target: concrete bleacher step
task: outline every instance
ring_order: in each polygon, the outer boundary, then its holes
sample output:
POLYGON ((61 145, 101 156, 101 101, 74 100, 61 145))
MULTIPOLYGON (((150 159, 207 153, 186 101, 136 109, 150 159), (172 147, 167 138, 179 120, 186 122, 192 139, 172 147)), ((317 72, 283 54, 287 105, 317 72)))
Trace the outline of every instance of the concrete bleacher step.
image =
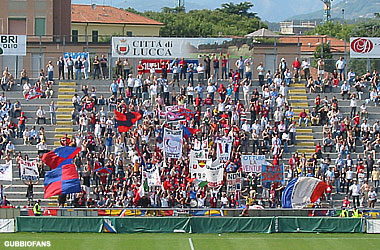
POLYGON ((56 110, 57 113, 64 112, 72 112, 73 108, 57 108, 57 112, 56 110))
POLYGON ((311 135, 296 135, 296 140, 314 140, 314 137, 311 135))
POLYGON ((76 89, 74 88, 59 88, 58 91, 60 93, 75 93, 76 91, 76 89))
POLYGON ((289 92, 289 94, 306 94, 306 89, 290 89, 289 92))
POLYGON ((301 83, 292 83, 294 84, 290 84, 289 87, 294 88, 305 88, 305 84, 301 83))
POLYGON ((66 101, 58 101, 57 104, 59 106, 72 106, 73 105, 72 102, 66 101))
POLYGON ((313 130, 311 128, 307 129, 301 129, 297 128, 296 131, 296 133, 313 133, 313 130))
POLYGON ((67 114, 61 115, 62 114, 57 114, 56 117, 58 119, 70 119, 71 121, 72 117, 72 116, 67 114))
POLYGON ((296 152, 301 153, 315 153, 315 149, 313 148, 300 148, 296 150, 298 151, 296 152))
POLYGON ((292 101, 297 100, 307 100, 308 99, 307 96, 290 96, 289 99, 290 100, 292 101))
POLYGON ((63 128, 55 128, 55 132, 60 132, 69 133, 74 131, 72 127, 70 128, 67 127, 63 128))
POLYGON ((58 99, 67 99, 71 100, 73 96, 74 95, 58 95, 58 99))
POLYGON ((308 147, 313 146, 314 147, 315 145, 314 141, 309 141, 311 142, 297 142, 296 145, 302 147, 308 147))
POLYGON ((309 106, 310 105, 306 102, 292 102, 291 105, 291 107, 305 107, 305 108, 309 106))
POLYGON ((73 122, 71 121, 57 121, 57 125, 73 125, 73 122))
POLYGON ((77 85, 76 82, 59 82, 58 86, 76 86, 77 85))

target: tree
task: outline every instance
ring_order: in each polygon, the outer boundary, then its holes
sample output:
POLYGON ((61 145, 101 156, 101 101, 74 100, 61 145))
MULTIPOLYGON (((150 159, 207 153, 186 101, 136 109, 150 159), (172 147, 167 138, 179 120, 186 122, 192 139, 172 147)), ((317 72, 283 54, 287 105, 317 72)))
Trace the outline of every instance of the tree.
POLYGON ((249 2, 243 2, 236 4, 235 4, 232 2, 228 3, 225 3, 220 6, 223 8, 216 9, 226 13, 236 15, 244 16, 250 18, 258 18, 256 13, 249 12, 249 11, 254 5, 253 3, 249 2))
POLYGON ((330 21, 320 25, 316 26, 316 28, 312 31, 307 33, 307 34, 312 35, 317 35, 315 34, 321 35, 325 35, 336 38, 349 40, 353 26, 346 23, 342 24, 337 22, 330 21))
POLYGON ((380 20, 378 19, 372 19, 367 21, 361 22, 355 25, 352 30, 351 35, 353 37, 379 37, 380 35, 380 20))

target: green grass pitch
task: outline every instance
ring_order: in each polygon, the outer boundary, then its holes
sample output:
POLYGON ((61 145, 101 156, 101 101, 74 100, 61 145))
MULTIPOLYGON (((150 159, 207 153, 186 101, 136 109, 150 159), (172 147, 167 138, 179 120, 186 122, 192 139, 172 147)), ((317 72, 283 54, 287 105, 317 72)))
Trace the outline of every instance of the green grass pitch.
POLYGON ((0 249, 11 249, 11 247, 5 247, 5 241, 51 241, 51 246, 49 249, 73 250, 78 249, 93 249, 98 250, 105 249, 109 250, 114 249, 161 250, 209 250, 234 249, 243 250, 260 249, 298 250, 305 249, 309 250, 314 249, 342 249, 369 250, 380 249, 380 235, 364 234, 356 234, 298 233, 288 234, 284 233, 264 234, 241 233, 217 234, 187 234, 183 233, 163 234, 138 233, 134 234, 89 233, 16 233, 12 234, 0 234, 0 249))

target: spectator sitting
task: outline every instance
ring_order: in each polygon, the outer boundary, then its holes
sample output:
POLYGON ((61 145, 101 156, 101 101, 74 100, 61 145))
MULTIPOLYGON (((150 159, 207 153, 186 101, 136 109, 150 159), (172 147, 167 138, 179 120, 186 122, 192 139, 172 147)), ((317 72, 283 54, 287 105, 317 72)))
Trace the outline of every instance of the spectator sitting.
POLYGON ((300 128, 302 126, 302 122, 304 122, 306 127, 307 127, 309 122, 308 117, 308 115, 305 109, 304 108, 302 112, 300 112, 299 117, 299 124, 300 128))
POLYGON ((334 140, 332 140, 331 135, 332 134, 328 134, 328 137, 325 138, 323 142, 324 151, 326 152, 328 147, 329 149, 330 147, 330 152, 332 152, 334 147, 334 140))
POLYGON ((346 95, 349 100, 351 94, 350 91, 350 87, 347 82, 348 81, 344 81, 344 82, 341 87, 341 94, 344 101, 345 95, 346 95))
POLYGON ((320 120, 320 116, 316 109, 317 108, 313 108, 312 112, 311 113, 311 118, 310 118, 312 126, 317 126, 321 124, 319 124, 320 120))

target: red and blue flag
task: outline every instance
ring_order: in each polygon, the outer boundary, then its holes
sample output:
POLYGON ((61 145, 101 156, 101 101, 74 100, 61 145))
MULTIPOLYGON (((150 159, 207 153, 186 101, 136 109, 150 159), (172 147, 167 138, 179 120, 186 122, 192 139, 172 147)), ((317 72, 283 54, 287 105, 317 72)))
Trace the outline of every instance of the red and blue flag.
POLYGON ((42 161, 53 170, 46 172, 44 180, 44 192, 45 190, 44 198, 48 198, 54 195, 76 193, 81 192, 81 188, 78 173, 75 165, 71 163, 73 159, 79 152, 81 148, 74 147, 64 146, 66 147, 61 147, 47 153, 42 156, 42 161))
POLYGON ((44 190, 45 192, 44 197, 45 199, 55 195, 64 194, 76 193, 81 192, 81 188, 78 173, 74 164, 65 164, 67 165, 60 166, 50 171, 46 172, 44 182, 44 190))
POLYGON ((186 139, 187 139, 191 136, 195 134, 200 131, 200 129, 196 129, 187 127, 183 125, 182 126, 183 134, 186 139))
POLYGON ((140 118, 141 120, 142 116, 140 113, 136 112, 134 112, 122 113, 116 110, 114 110, 115 117, 118 130, 120 133, 124 132, 128 132, 132 127, 134 123, 136 123, 140 118))
POLYGON ((44 163, 52 169, 54 169, 61 165, 67 164, 71 164, 72 163, 72 159, 80 152, 80 148, 75 147, 65 146, 66 147, 61 147, 57 148, 54 150, 44 154, 41 159, 44 163))

